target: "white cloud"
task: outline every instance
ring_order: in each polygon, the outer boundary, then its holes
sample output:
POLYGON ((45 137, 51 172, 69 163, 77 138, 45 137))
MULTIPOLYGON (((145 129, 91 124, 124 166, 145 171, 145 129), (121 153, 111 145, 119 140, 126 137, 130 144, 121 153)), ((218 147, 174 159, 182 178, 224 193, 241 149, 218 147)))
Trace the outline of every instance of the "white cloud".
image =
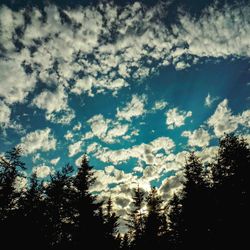
POLYGON ((57 142, 53 135, 51 134, 51 130, 50 128, 46 128, 42 130, 37 130, 33 132, 28 133, 28 134, 21 138, 21 142, 20 145, 23 149, 25 154, 30 154, 35 152, 39 150, 42 151, 47 151, 54 150, 56 147, 56 142, 57 142))
POLYGON ((33 101, 33 105, 37 106, 37 107, 45 110, 49 113, 61 111, 61 110, 66 109, 67 105, 67 97, 63 87, 61 86, 59 86, 57 90, 54 92, 53 92, 46 90, 37 96, 35 98, 33 101))
POLYGON ((58 88, 53 92, 46 90, 44 91, 34 98, 32 104, 41 109, 44 109, 46 112, 46 119, 56 123, 68 124, 74 117, 75 116, 73 111, 68 107, 67 101, 68 97, 66 93, 64 88, 62 86, 58 86, 58 88))
POLYGON ((179 127, 185 124, 185 119, 192 116, 192 112, 190 111, 186 112, 186 111, 179 110, 176 108, 172 108, 166 112, 166 125, 167 125, 169 129, 174 129, 175 127, 179 127))
POLYGON ((199 129, 192 131, 194 132, 188 131, 184 131, 181 136, 188 137, 188 145, 191 146, 205 147, 209 145, 209 142, 211 138, 208 132, 202 128, 199 128, 199 129))
POLYGON ((116 142, 116 138, 119 137, 120 137, 126 134, 128 130, 129 126, 126 124, 120 125, 122 124, 118 124, 118 125, 114 127, 109 130, 108 131, 105 137, 104 136, 104 141, 108 143, 112 143, 116 142))
POLYGON ((79 131, 80 130, 82 126, 80 122, 79 122, 73 127, 73 131, 79 131))
POLYGON ((140 161, 144 162, 147 164, 157 164, 157 163, 159 159, 155 157, 158 151, 163 150, 164 150, 166 154, 170 153, 173 148, 175 145, 173 141, 170 138, 166 137, 159 137, 152 141, 148 144, 143 143, 138 145, 136 145, 130 148, 117 150, 110 150, 107 148, 103 148, 97 145, 94 147, 92 152, 95 151, 94 155, 100 160, 104 162, 109 162, 115 164, 119 164, 127 161, 131 158, 135 158, 140 161))
POLYGON ((248 110, 243 111, 242 114, 234 115, 233 115, 231 110, 228 106, 228 101, 229 100, 225 99, 220 103, 219 103, 214 113, 208 120, 208 125, 213 128, 214 132, 217 137, 220 137, 224 135, 224 133, 230 133, 235 131, 238 127, 240 125, 247 127, 249 127, 250 125, 249 121, 250 119, 250 111, 248 110))
POLYGON ((24 176, 17 176, 14 183, 14 187, 17 192, 24 191, 26 188, 28 183, 28 179, 24 176))
POLYGON ((60 161, 60 157, 58 157, 53 159, 49 162, 53 165, 58 165, 56 164, 60 161))
POLYGON ((82 136, 82 140, 87 140, 93 138, 94 135, 93 132, 89 131, 87 132, 82 136))
POLYGON ((245 5, 238 4, 234 5, 225 5, 220 8, 214 5, 210 6, 204 10, 200 18, 195 19, 187 13, 183 15, 183 13, 179 15, 180 26, 173 26, 174 32, 178 36, 177 40, 180 41, 187 42, 188 48, 186 53, 200 57, 226 57, 231 55, 246 56, 250 56, 250 53, 248 48, 249 44, 249 34, 245 31, 249 30, 250 26, 249 22, 245 22, 245 20, 249 20, 250 16, 250 5, 245 5))
POLYGON ((205 99, 205 103, 204 101, 205 106, 210 107, 211 107, 212 104, 217 100, 218 100, 218 97, 212 97, 208 92, 208 94, 205 99))
POLYGON ((9 124, 10 120, 11 110, 4 102, 0 100, 0 124, 3 126, 7 126, 9 124))
POLYGON ((67 131, 67 132, 64 136, 65 139, 67 140, 71 140, 74 136, 72 132, 71 131, 67 131))
POLYGON ((133 130, 128 134, 123 136, 122 138, 126 140, 130 139, 134 136, 138 136, 139 134, 139 129, 135 129, 133 130))
MULTIPOLYGON (((28 94, 34 90, 35 84, 34 76, 32 75, 28 75, 25 73, 23 68, 18 60, 11 59, 7 60, 1 59, 0 62, 0 97, 3 97, 6 103, 11 104, 13 104, 19 102, 23 103, 28 94)), ((15 54, 14 56, 18 57, 22 57, 24 55, 15 54)))
POLYGON ((121 109, 117 108, 117 112, 116 116, 118 119, 122 119, 130 121, 132 119, 130 118, 137 117, 143 115, 146 111, 144 108, 146 100, 146 98, 147 97, 143 96, 132 95, 132 97, 131 101, 127 103, 125 107, 120 110, 121 109))
POLYGON ((109 126, 110 121, 109 119, 105 119, 103 115, 101 114, 99 114, 94 116, 87 121, 91 128, 93 134, 98 137, 101 138, 103 138, 105 136, 108 129, 108 124, 109 126))
POLYGON ((173 194, 178 192, 182 187, 182 183, 184 180, 183 173, 180 171, 179 171, 173 176, 171 176, 165 179, 162 183, 159 189, 160 194, 161 194, 164 199, 164 200, 169 199, 171 198, 173 194))
POLYGON ((33 8, 28 14, 31 22, 25 24, 24 11, 14 11, 5 6, 1 6, 0 11, 1 43, 4 49, 4 55, 6 59, 0 62, 0 94, 8 103, 23 102, 29 93, 34 90, 38 78, 48 85, 59 85, 70 86, 72 92, 76 94, 86 93, 92 95, 95 89, 99 93, 108 90, 114 92, 128 85, 126 78, 141 78, 156 72, 159 67, 172 63, 178 69, 183 69, 200 57, 206 57, 250 56, 249 49, 249 35, 250 23, 245 21, 249 19, 250 6, 241 4, 220 6, 212 5, 203 10, 199 17, 195 18, 189 13, 182 11, 178 12, 177 21, 169 28, 165 26, 160 17, 166 15, 168 9, 160 3, 150 7, 138 3, 137 8, 130 4, 120 7, 112 3, 101 3, 97 6, 87 6, 74 9, 61 9, 71 22, 63 22, 58 8, 54 5, 47 5, 44 9, 46 19, 38 8, 33 8), (24 45, 17 53, 12 37, 24 45), (19 26, 24 32, 22 36, 18 36, 15 31, 19 26), (32 68, 28 75, 24 69, 24 64, 32 68), (36 48, 32 55, 29 50, 32 46, 36 48), (58 71, 53 70, 56 62, 58 71), (74 78, 75 83, 68 83, 74 78), (34 41, 42 41, 38 44, 34 41))
POLYGON ((220 103, 219 103, 214 113, 208 120, 208 125, 211 127, 213 127, 214 132, 217 137, 220 137, 224 135, 224 133, 230 133, 234 131, 238 128, 238 120, 237 118, 233 116, 231 111, 228 107, 228 101, 229 100, 225 99, 220 103))
POLYGON ((190 67, 190 64, 183 61, 180 61, 176 63, 175 66, 176 70, 182 70, 186 68, 190 67))
POLYGON ((210 146, 212 147, 207 147, 205 148, 201 151, 196 152, 196 155, 201 159, 203 163, 211 163, 216 159, 218 150, 218 146, 210 146))
POLYGON ((92 152, 96 151, 97 147, 98 149, 98 145, 95 141, 93 144, 92 142, 89 146, 88 144, 87 150, 87 154, 91 153, 92 152))
POLYGON ((52 168, 45 165, 41 165, 41 166, 34 167, 32 170, 33 173, 36 174, 37 177, 40 178, 44 178, 53 173, 54 170, 52 168))
POLYGON ((94 136, 96 136, 104 142, 107 143, 114 143, 120 140, 118 138, 124 136, 127 132, 129 128, 129 124, 122 124, 118 121, 109 119, 106 119, 102 114, 95 115, 92 117, 87 121, 90 126, 91 130, 83 135, 82 139, 86 140, 90 139, 94 136))
POLYGON ((81 141, 77 141, 79 142, 75 142, 74 144, 69 145, 68 150, 69 151, 68 156, 71 157, 77 154, 81 151, 81 149, 83 142, 81 141))
POLYGON ((152 109, 153 111, 158 110, 162 110, 169 104, 165 101, 161 100, 160 101, 156 101, 154 104, 153 108, 152 109))
POLYGON ((82 94, 82 93, 86 92, 91 96, 93 95, 91 90, 93 86, 94 81, 95 81, 94 77, 90 76, 86 76, 86 77, 77 80, 75 85, 73 87, 71 91, 72 92, 78 95, 82 94))

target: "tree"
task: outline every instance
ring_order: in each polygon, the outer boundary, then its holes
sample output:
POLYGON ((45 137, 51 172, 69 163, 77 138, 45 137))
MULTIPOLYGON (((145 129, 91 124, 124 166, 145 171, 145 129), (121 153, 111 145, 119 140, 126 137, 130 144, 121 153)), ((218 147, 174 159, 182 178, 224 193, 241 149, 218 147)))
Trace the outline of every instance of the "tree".
POLYGON ((23 176, 20 171, 21 170, 25 170, 25 164, 20 160, 22 151, 20 147, 16 147, 6 153, 3 157, 1 155, 0 160, 0 214, 0 220, 2 221, 6 219, 9 214, 15 206, 17 199, 20 195, 16 190, 15 187, 15 183, 17 179, 17 177, 23 177, 23 176))
POLYGON ((21 170, 25 170, 25 164, 20 160, 22 151, 20 147, 16 147, 6 153, 5 155, 0 157, 0 222, 1 240, 2 238, 1 244, 6 245, 10 248, 14 248, 18 242, 15 239, 21 232, 17 226, 18 224, 16 220, 18 211, 18 202, 20 197, 22 193, 16 190, 16 181, 18 178, 24 178, 23 173, 22 175, 21 170))
POLYGON ((45 200, 46 204, 45 209, 47 220, 45 223, 46 230, 45 235, 49 242, 50 242, 50 246, 54 247, 67 246, 72 240, 72 235, 74 219, 75 214, 74 207, 71 201, 73 196, 72 179, 73 167, 68 164, 60 171, 56 171, 54 174, 50 176, 50 180, 48 184, 45 189, 45 200))
POLYGON ((142 244, 142 238, 144 231, 144 216, 142 212, 143 207, 144 203, 144 194, 143 190, 139 188, 139 186, 135 189, 134 190, 133 195, 132 200, 133 198, 132 205, 132 209, 130 213, 128 214, 127 225, 129 229, 129 233, 131 242, 131 248, 134 249, 140 249, 142 244))
POLYGON ((212 167, 213 189, 213 205, 214 203, 213 212, 213 241, 216 242, 216 249, 227 248, 234 246, 238 248, 244 248, 245 244, 247 244, 248 235, 245 229, 248 225, 249 221, 249 202, 250 154, 249 146, 244 139, 237 137, 232 134, 224 136, 220 141, 217 160, 212 167))
POLYGON ((108 198, 106 209, 106 214, 102 217, 104 217, 104 224, 105 242, 105 246, 110 249, 117 250, 119 247, 120 241, 119 243, 119 238, 117 238, 118 230, 118 225, 119 227, 118 220, 119 218, 113 210, 113 205, 111 197, 108 198))
POLYGON ((74 229, 73 240, 74 244, 77 249, 84 245, 91 246, 91 248, 96 249, 99 245, 103 245, 105 241, 105 234, 103 230, 104 219, 102 215, 103 214, 98 212, 101 211, 102 202, 98 202, 96 196, 90 192, 90 187, 94 184, 95 180, 94 172, 93 167, 89 165, 88 161, 86 156, 83 156, 82 160, 77 173, 73 180, 74 192, 73 200, 75 212, 74 224, 75 228, 74 229))
POLYGON ((145 218, 145 227, 143 237, 144 248, 148 248, 150 249, 154 248, 158 249, 162 249, 166 247, 162 244, 164 237, 165 239, 167 228, 167 222, 165 214, 165 210, 163 206, 163 201, 159 195, 157 190, 154 186, 146 199, 147 210, 148 212, 145 218))
POLYGON ((209 248, 210 240, 210 211, 209 211, 211 199, 209 193, 209 187, 205 177, 205 168, 197 156, 192 152, 190 154, 184 167, 184 177, 183 188, 179 194, 174 196, 170 202, 170 207, 171 207, 169 215, 170 220, 171 242, 174 246, 175 249, 184 249, 192 247, 194 249, 199 249, 203 246, 203 249, 209 248))

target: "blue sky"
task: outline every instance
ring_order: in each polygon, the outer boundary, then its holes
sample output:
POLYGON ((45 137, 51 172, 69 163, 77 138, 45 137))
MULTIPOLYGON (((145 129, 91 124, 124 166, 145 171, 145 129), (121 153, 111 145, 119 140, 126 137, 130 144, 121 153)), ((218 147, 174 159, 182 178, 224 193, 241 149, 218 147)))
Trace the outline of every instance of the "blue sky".
MULTIPOLYGON (((96 169, 97 183, 91 188, 105 198, 112 194, 119 214, 124 214, 130 203, 132 187, 139 185, 148 191, 151 185, 156 185, 164 196, 168 197, 179 188, 182 177, 182 169, 188 151, 195 150, 204 162, 209 162, 215 157, 219 138, 225 133, 235 132, 242 135, 249 141, 250 112, 249 108, 250 94, 250 5, 245 1, 195 1, 157 1, 126 2, 91 1, 52 1, 45 5, 35 1, 13 1, 1 2, 0 14, 0 152, 4 152, 16 145, 22 145, 24 152, 24 158, 28 166, 27 175, 35 171, 41 180, 68 162, 78 165, 82 153, 87 153, 91 163, 96 169)), ((27 181, 23 180, 19 185, 25 185, 27 181)))

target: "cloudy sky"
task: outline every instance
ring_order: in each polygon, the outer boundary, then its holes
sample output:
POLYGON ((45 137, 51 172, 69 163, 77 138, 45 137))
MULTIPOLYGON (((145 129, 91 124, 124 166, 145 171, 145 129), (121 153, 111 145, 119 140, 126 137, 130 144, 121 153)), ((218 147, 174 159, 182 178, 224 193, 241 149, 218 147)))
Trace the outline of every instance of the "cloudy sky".
POLYGON ((83 153, 87 153, 91 163, 96 169, 97 182, 92 190, 106 196, 113 195, 117 210, 122 215, 130 203, 130 189, 138 184, 146 190, 155 184, 167 198, 177 187, 182 177, 181 171, 188 151, 195 150, 204 162, 209 162, 215 155, 219 138, 225 133, 235 132, 244 135, 249 141, 250 113, 250 5, 248 1, 194 1, 188 0, 158 1, 98 1, 67 1, 51 1, 46 4, 38 4, 42 1, 11 1, 0 4, 0 152, 4 152, 16 145, 22 145, 28 169, 27 174, 34 172, 42 179, 68 162, 77 165, 83 153))

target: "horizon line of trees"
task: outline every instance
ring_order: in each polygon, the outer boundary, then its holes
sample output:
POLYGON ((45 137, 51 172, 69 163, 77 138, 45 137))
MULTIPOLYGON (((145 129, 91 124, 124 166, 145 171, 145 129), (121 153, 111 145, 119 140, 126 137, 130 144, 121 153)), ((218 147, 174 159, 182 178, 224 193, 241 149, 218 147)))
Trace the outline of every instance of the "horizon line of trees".
POLYGON ((148 194, 138 186, 133 192, 131 209, 127 215, 126 224, 129 232, 121 236, 119 232, 119 218, 114 211, 111 197, 105 202, 98 201, 98 197, 89 191, 91 186, 95 183, 94 170, 89 164, 86 156, 83 157, 80 166, 77 171, 69 164, 52 174, 48 183, 45 186, 43 181, 39 181, 35 173, 30 177, 28 187, 24 190, 16 190, 15 185, 16 178, 24 176, 25 164, 21 161, 22 149, 17 147, 13 149, 0 158, 0 233, 1 246, 6 246, 10 249, 16 247, 29 249, 33 248, 78 250, 83 249, 97 249, 102 248, 112 250, 144 250, 149 249, 164 250, 205 249, 209 250, 230 249, 244 249, 248 247, 249 224, 250 148, 248 143, 243 139, 232 134, 228 134, 221 138, 216 160, 209 164, 203 164, 194 152, 190 153, 184 168, 184 179, 181 190, 174 194, 167 203, 154 186, 148 194))

